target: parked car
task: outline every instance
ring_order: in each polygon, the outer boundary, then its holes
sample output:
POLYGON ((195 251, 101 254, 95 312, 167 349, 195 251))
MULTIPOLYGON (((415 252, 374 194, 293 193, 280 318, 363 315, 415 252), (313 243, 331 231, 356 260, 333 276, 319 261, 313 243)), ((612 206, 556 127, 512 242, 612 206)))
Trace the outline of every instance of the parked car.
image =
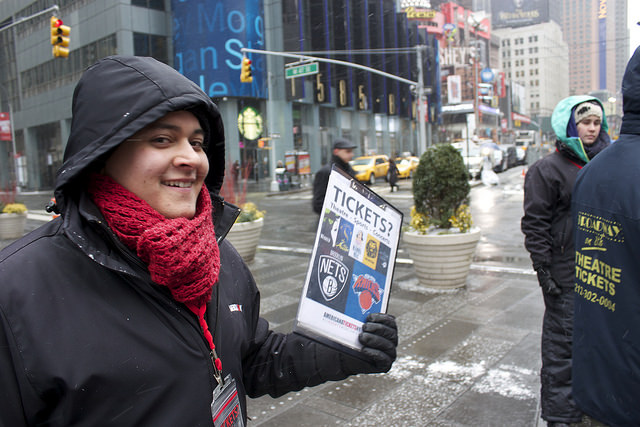
POLYGON ((406 157, 399 157, 395 159, 396 166, 398 170, 398 178, 411 178, 419 163, 419 158, 414 156, 410 156, 406 157))
POLYGON ((529 142, 525 140, 516 140, 515 144, 517 157, 517 161, 518 165, 522 165, 526 164, 527 158, 527 150, 529 147, 529 142))
POLYGON ((351 161, 350 164, 356 173, 355 178, 362 182, 366 182, 371 185, 375 183, 377 178, 386 178, 389 166, 388 161, 388 157, 385 155, 372 155, 368 156, 361 156, 351 161))
POLYGON ((500 145, 500 147, 503 152, 503 157, 505 160, 505 169, 508 169, 518 165, 518 159, 516 151, 516 146, 511 144, 507 144, 505 145, 500 145))
POLYGON ((452 144, 461 154, 469 172, 470 179, 479 179, 482 171, 484 158, 481 152, 481 147, 472 142, 466 143, 462 142, 452 144))

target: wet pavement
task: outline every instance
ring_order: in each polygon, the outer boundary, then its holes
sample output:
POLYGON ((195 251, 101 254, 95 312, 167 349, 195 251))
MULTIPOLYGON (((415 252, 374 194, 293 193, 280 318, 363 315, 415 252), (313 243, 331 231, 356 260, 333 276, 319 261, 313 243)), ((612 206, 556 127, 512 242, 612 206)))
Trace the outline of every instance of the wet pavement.
MULTIPOLYGON (((500 174, 501 185, 493 187, 476 186, 472 193, 472 212, 476 224, 482 228, 483 234, 465 287, 457 290, 436 292, 422 287, 417 283, 411 262, 401 242, 388 311, 397 317, 400 336, 397 359, 389 374, 360 375, 291 393, 277 399, 266 396, 248 401, 249 426, 327 426, 331 425, 374 426, 543 426, 539 416, 540 329, 544 307, 536 279, 523 246, 519 225, 522 207, 521 167, 500 174)), ((297 192, 269 193, 269 182, 249 184, 247 198, 268 212, 255 261, 249 265, 262 293, 262 314, 276 331, 291 332, 300 297, 316 229, 317 217, 311 212, 309 187, 297 192)), ((375 190, 405 213, 405 222, 412 202, 409 182, 401 181, 399 193, 389 193, 387 185, 376 186, 375 190)), ((20 195, 31 211, 28 230, 41 224, 42 208, 51 197, 46 192, 20 195)))

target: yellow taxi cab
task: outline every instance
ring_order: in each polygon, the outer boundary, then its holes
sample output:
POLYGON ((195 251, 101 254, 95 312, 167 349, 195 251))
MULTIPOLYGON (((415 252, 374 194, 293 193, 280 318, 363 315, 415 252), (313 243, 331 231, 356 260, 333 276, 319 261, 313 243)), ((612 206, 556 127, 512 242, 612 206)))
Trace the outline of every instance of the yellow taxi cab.
POLYGON ((355 178, 362 182, 366 182, 371 185, 375 183, 377 178, 386 178, 388 170, 388 157, 385 155, 370 155, 368 156, 362 156, 354 159, 349 163, 356 173, 355 178))
POLYGON ((405 157, 399 157, 395 159, 396 166, 398 170, 398 178, 412 178, 413 174, 417 168, 419 162, 419 158, 414 156, 409 156, 405 157))

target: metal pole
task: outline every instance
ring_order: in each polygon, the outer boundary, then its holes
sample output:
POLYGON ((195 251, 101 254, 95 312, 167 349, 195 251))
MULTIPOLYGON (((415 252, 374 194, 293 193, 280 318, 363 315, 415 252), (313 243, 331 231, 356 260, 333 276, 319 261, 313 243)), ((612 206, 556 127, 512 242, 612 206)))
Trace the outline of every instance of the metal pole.
POLYGON ((20 183, 18 179, 19 175, 19 168, 17 152, 16 146, 14 125, 13 116, 12 104, 8 98, 10 121, 11 132, 12 144, 12 154, 14 166, 14 182, 16 183, 16 187, 17 191, 20 191, 20 183))
MULTIPOLYGON (((18 186, 18 166, 17 153, 15 139, 14 119, 13 115, 12 104, 9 95, 8 90, 2 85, 0 85, 5 97, 6 97, 9 110, 9 116, 11 132, 12 150, 12 154, 14 166, 14 181, 18 186)), ((0 102, 0 108, 2 106, 0 102)))
POLYGON ((58 5, 54 5, 42 11, 41 11, 26 17, 23 17, 16 21, 1 28, 0 27, 0 32, 1 32, 20 24, 26 21, 46 13, 53 11, 59 12, 59 7, 58 5))
POLYGON ((479 127, 479 117, 478 110, 479 106, 478 99, 478 84, 477 69, 479 53, 476 32, 474 32, 474 38, 475 42, 474 45, 475 54, 474 59, 474 86, 473 84, 474 92, 474 111, 475 127, 474 132, 476 135, 479 127))
POLYGON ((323 62, 343 65, 364 70, 376 74, 395 80, 416 86, 416 82, 393 75, 373 68, 350 62, 326 58, 317 57, 313 56, 283 52, 278 52, 265 50, 245 48, 240 48, 241 52, 244 53, 248 52, 253 53, 286 57, 296 58, 303 60, 323 62))
POLYGON ((422 45, 420 46, 416 46, 418 75, 417 91, 418 103, 418 133, 419 139, 418 143, 419 151, 419 156, 426 151, 426 142, 425 119, 426 111, 425 113, 424 96, 424 84, 423 71, 422 52, 427 46, 422 45))
POLYGON ((426 151, 426 133, 424 120, 426 113, 423 102, 425 91, 423 76, 422 51, 427 49, 425 45, 419 45, 414 48, 417 54, 418 76, 418 82, 402 78, 373 68, 350 62, 326 58, 315 57, 307 55, 284 52, 278 52, 258 49, 242 48, 241 53, 252 53, 285 57, 297 58, 303 61, 307 60, 337 64, 360 69, 411 85, 417 87, 418 107, 418 146, 420 151, 419 155, 426 151))
POLYGON ((274 192, 279 190, 279 185, 277 181, 276 170, 276 150, 275 146, 276 140, 273 136, 275 134, 274 125, 274 118, 275 112, 273 96, 273 81, 274 77, 271 72, 268 72, 268 87, 269 97, 267 101, 268 131, 268 141, 271 148, 270 153, 270 164, 272 179, 270 186, 270 191, 274 192))
POLYGON ((468 122, 467 117, 468 119, 468 113, 465 118, 466 132, 466 163, 467 171, 469 168, 469 131, 468 122))

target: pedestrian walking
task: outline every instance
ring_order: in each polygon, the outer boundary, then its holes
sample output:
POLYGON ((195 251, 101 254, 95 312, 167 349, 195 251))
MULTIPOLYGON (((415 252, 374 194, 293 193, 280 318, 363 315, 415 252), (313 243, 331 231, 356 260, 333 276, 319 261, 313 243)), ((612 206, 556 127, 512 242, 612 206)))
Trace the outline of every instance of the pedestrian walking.
POLYGON ((54 425, 183 426, 246 424, 246 396, 279 395, 332 380, 340 380, 352 374, 388 371, 396 356, 397 330, 393 316, 373 313, 361 329, 362 354, 358 358, 297 334, 274 333, 259 315, 260 293, 248 268, 225 236, 237 213, 236 207, 224 203, 218 195, 224 176, 224 129, 218 109, 201 89, 172 68, 151 58, 114 56, 101 60, 87 69, 74 90, 70 135, 56 183, 55 196, 60 216, 0 251, 0 401, 0 426, 54 425))
POLYGON ((234 182, 234 184, 237 184, 239 178, 240 172, 240 168, 239 161, 237 160, 233 163, 231 173, 232 171, 232 178, 234 182))
POLYGON ((541 382, 541 400, 542 418, 547 421, 549 426, 561 426, 580 421, 582 414, 574 402, 571 391, 571 355, 573 320, 573 293, 575 269, 574 260, 573 223, 571 219, 571 192, 579 170, 595 156, 609 145, 608 128, 601 103, 596 98, 588 96, 571 96, 560 101, 552 114, 552 126, 556 135, 556 152, 535 162, 525 176, 524 197, 524 215, 521 221, 521 228, 525 236, 525 246, 529 253, 542 290, 545 306, 542 330, 541 353, 542 357, 541 382))
POLYGON ((343 138, 337 138, 333 144, 331 161, 316 172, 313 185, 313 189, 312 208, 315 213, 320 214, 322 209, 332 165, 334 164, 339 168, 348 173, 349 175, 354 176, 355 174, 349 163, 353 158, 353 151, 357 146, 350 141, 343 138))
POLYGON ((393 192, 398 190, 399 186, 397 185, 398 179, 398 170, 396 165, 393 159, 389 157, 388 163, 389 167, 388 168, 387 179, 390 186, 390 191, 393 192))
POLYGON ((628 64, 622 81, 623 115, 619 139, 584 168, 576 181, 573 200, 573 218, 576 225, 575 247, 576 251, 574 335, 573 350, 573 395, 580 409, 600 422, 612 426, 640 426, 640 408, 637 403, 640 392, 640 190, 640 169, 637 164, 640 157, 640 50, 638 47, 628 64))

